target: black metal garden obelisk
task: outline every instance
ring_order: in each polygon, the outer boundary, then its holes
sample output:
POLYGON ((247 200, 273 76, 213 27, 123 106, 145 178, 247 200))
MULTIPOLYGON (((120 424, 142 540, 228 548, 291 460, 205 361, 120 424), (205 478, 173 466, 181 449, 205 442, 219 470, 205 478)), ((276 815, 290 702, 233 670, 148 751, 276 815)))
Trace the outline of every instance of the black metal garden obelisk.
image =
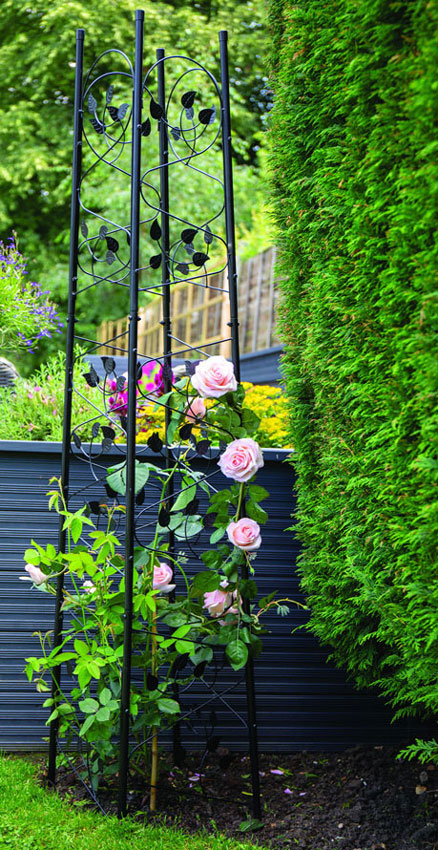
MULTIPOLYGON (((135 548, 138 542, 136 526, 136 418, 140 351, 138 341, 140 274, 161 267, 161 284, 150 286, 161 297, 163 349, 157 360, 162 364, 165 393, 172 389, 172 343, 178 338, 173 335, 171 287, 180 282, 209 287, 208 274, 199 270, 210 258, 209 254, 194 253, 193 277, 187 277, 189 264, 174 259, 179 247, 191 251, 184 238, 171 238, 171 226, 194 226, 173 209, 172 168, 177 164, 197 170, 190 162, 203 151, 195 151, 196 127, 201 126, 199 137, 203 139, 208 127, 216 118, 214 108, 200 110, 197 125, 191 106, 187 107, 187 92, 180 100, 179 108, 191 121, 190 131, 171 125, 167 114, 169 97, 166 91, 165 63, 177 59, 191 62, 193 67, 179 76, 181 81, 189 73, 203 73, 220 101, 220 130, 212 130, 213 142, 221 138, 223 180, 213 179, 221 188, 223 206, 216 217, 225 212, 226 242, 217 234, 218 243, 225 247, 230 311, 229 336, 236 378, 240 379, 236 257, 232 167, 227 32, 220 32, 221 86, 201 63, 184 56, 166 56, 163 49, 157 50, 157 62, 143 75, 143 50, 144 12, 139 10, 135 18, 135 60, 133 66, 121 49, 106 50, 96 59, 83 84, 84 30, 77 30, 68 319, 61 484, 65 500, 69 505, 69 476, 72 447, 72 397, 75 390, 73 370, 75 339, 85 342, 93 353, 109 342, 128 358, 127 381, 127 416, 121 428, 125 439, 126 489, 126 510, 124 524, 123 652, 121 678, 118 781, 118 813, 121 818, 127 813, 128 783, 131 749, 130 708, 133 635, 133 591, 135 548), (75 332, 77 298, 86 299, 90 286, 99 286, 106 294, 110 286, 129 287, 129 323, 126 346, 123 333, 103 343, 75 332), (92 170, 89 166, 82 174, 83 151, 85 146, 99 165, 105 165, 130 178, 130 211, 121 225, 93 211, 81 199, 83 179, 92 170), (158 134, 151 134, 148 144, 158 143, 158 166, 146 172, 159 171, 159 187, 154 187, 155 206, 145 198, 152 185, 142 173, 142 137, 150 135, 151 121, 144 114, 147 96, 152 119, 158 120, 158 134), (141 241, 152 218, 159 235, 160 255, 154 256, 148 266, 141 266, 141 241), (112 106, 112 74, 121 73, 122 87, 132 86, 132 109, 126 104, 118 109, 112 106), (107 153, 116 151, 118 144, 122 152, 130 147, 130 173, 115 165, 107 153), (98 102, 91 89, 102 81, 110 84, 102 119, 98 114, 98 102), (129 246, 129 262, 120 263, 121 272, 117 277, 119 240, 122 235, 129 246), (126 61, 129 70, 111 72, 107 69, 111 52, 126 61), (83 241, 79 246, 80 210, 97 224, 95 235, 81 222, 83 241), (151 71, 156 71, 158 100, 153 100, 148 84, 151 71), (177 157, 170 134, 177 141, 186 144, 190 153, 177 157), (81 250, 91 264, 91 272, 86 272, 80 262, 81 250), (112 265, 109 272, 96 273, 97 263, 112 265), (89 127, 84 128, 84 113, 87 107, 92 116, 89 127), (100 259, 98 247, 107 239, 108 251, 100 259), (107 114, 120 131, 108 131, 107 114), (105 57, 105 67, 100 75, 96 68, 101 57, 105 57), (184 279, 175 275, 175 268, 184 268, 184 279), (78 286, 79 273, 89 276, 78 286), (147 216, 142 218, 142 202, 147 206, 147 216), (102 142, 108 147, 99 152, 96 145, 102 142), (93 131, 99 142, 89 142, 93 131)), ((260 819, 260 802, 253 661, 249 659, 245 669, 247 710, 245 725, 249 740, 253 797, 252 815, 260 819)), ((52 787, 56 782, 56 760, 58 749, 58 719, 53 719, 50 725, 48 780, 52 787)), ((64 583, 60 574, 57 586, 54 637, 55 648, 62 642, 64 583)), ((86 452, 73 430, 73 442, 91 467, 97 456, 100 464, 111 438, 105 437, 99 453, 86 452)), ((52 697, 56 705, 61 695, 61 670, 58 666, 53 673, 52 697)), ((214 238, 206 220, 191 232, 204 236, 206 244, 214 238)), ((105 390, 108 374, 116 371, 112 358, 102 358, 111 361, 104 380, 102 417, 108 417, 105 390)), ((59 550, 66 552, 66 533, 62 517, 59 529, 59 550)), ((172 480, 165 493, 166 510, 170 510, 174 493, 172 480)), ((174 542, 173 531, 168 531, 168 552, 173 552, 174 542)), ((170 446, 166 440, 164 462, 169 465, 171 458, 170 446)), ((179 746, 179 728, 175 725, 174 748, 179 746)), ((99 411, 95 404, 97 432, 100 427, 99 411)), ((171 415, 166 407, 166 434, 171 415)), ((242 579, 249 577, 242 567, 242 579)), ((116 433, 106 426, 101 430, 116 433)), ((197 92, 189 91, 192 100, 197 92)), ((247 599, 243 609, 249 610, 247 599)), ((179 691, 175 683, 174 696, 179 691)))

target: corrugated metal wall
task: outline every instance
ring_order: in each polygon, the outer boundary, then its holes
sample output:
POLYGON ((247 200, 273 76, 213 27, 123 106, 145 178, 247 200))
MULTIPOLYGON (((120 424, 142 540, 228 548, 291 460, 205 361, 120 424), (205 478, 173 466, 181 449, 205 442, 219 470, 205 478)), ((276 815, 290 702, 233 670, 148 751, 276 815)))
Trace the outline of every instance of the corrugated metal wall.
MULTIPOLYGON (((251 382, 257 384, 265 384, 276 385, 281 383, 282 379, 279 367, 280 357, 283 351, 283 347, 279 345, 271 348, 245 354, 242 354, 240 359, 241 375, 241 380, 251 382)), ((96 355, 87 355, 87 360, 95 369, 100 378, 105 378, 105 373, 101 357, 96 355)), ((127 371, 128 359, 126 356, 117 356, 117 374, 122 374, 127 371)), ((184 363, 184 361, 174 357, 172 361, 175 367, 184 363)), ((141 357, 138 359, 143 362, 141 357)))
MULTIPOLYGON (((42 544, 50 540, 56 544, 57 516, 48 512, 46 495, 50 476, 60 475, 60 445, 47 443, 0 443, 0 748, 6 751, 41 750, 47 728, 43 725, 47 714, 40 708, 45 696, 36 694, 34 686, 28 684, 23 672, 25 656, 38 654, 39 642, 31 633, 52 628, 53 599, 18 580, 23 571, 23 554, 32 538, 42 544)), ((305 615, 298 609, 292 609, 289 617, 283 619, 275 615, 267 623, 271 633, 264 638, 264 651, 256 663, 260 749, 265 750, 336 750, 363 742, 378 744, 405 739, 410 731, 408 722, 390 725, 390 714, 375 696, 354 691, 342 673, 327 662, 325 653, 314 638, 303 630, 291 634, 292 629, 303 622, 305 615)), ((293 476, 285 451, 265 450, 265 466, 257 480, 271 492, 267 508, 271 519, 263 532, 263 546, 256 561, 257 579, 261 594, 277 589, 281 596, 299 598, 295 567, 298 545, 292 533, 284 530, 291 524, 293 476)), ((72 466, 72 491, 84 490, 87 499, 102 497, 101 485, 91 485, 87 464, 75 459, 72 466)), ((235 717, 221 710, 217 714, 223 730, 222 743, 245 750, 245 736, 235 717)), ((244 707, 244 688, 239 686, 229 699, 238 711, 244 707)), ((223 681, 232 682, 232 670, 220 675, 223 681)), ((72 501, 78 506, 84 502, 82 494, 72 501)), ((190 734, 188 744, 197 740, 190 734)), ((196 699, 194 689, 189 700, 196 699)))

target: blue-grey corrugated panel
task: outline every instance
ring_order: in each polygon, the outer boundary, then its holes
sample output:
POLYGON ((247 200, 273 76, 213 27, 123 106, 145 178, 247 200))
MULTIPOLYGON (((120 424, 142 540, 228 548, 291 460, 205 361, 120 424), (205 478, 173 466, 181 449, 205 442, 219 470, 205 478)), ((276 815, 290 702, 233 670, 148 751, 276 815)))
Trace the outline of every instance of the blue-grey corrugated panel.
POLYGON ((283 379, 279 367, 281 355, 283 351, 283 346, 275 346, 268 349, 261 350, 241 355, 240 359, 241 373, 241 379, 256 384, 279 384, 283 379))
MULTIPOLYGON (((280 357, 283 350, 283 346, 275 346, 270 348, 241 355, 240 361, 241 369, 241 380, 251 382, 257 384, 277 384, 282 381, 282 377, 279 368, 280 357)), ((96 355, 88 355, 87 360, 95 369, 101 379, 106 375, 103 366, 101 357, 96 355)), ((127 369, 127 357, 120 357, 115 357, 118 374, 123 374, 127 369)), ((181 364, 185 361, 176 359, 173 364, 177 365, 181 364)))
MULTIPOLYGON (((32 538, 42 544, 57 540, 57 516, 48 511, 46 494, 51 476, 60 474, 60 444, 0 442, 0 748, 7 751, 40 750, 47 731, 44 722, 46 715, 40 705, 45 699, 28 684, 23 672, 24 657, 38 653, 39 643, 31 633, 51 629, 53 624, 53 599, 18 580, 23 568, 23 554, 32 538)), ((303 630, 290 634, 295 627, 306 621, 302 610, 292 607, 288 618, 273 616, 266 622, 270 632, 264 639, 264 651, 256 663, 259 732, 261 750, 340 749, 361 742, 381 743, 405 738, 409 730, 409 723, 389 724, 390 713, 375 696, 354 691, 341 672, 328 663, 325 652, 311 635, 303 630)), ((290 515, 293 510, 293 474, 290 465, 284 462, 287 451, 265 450, 265 466, 257 478, 271 493, 267 506, 269 521, 263 530, 263 545, 256 560, 257 580, 262 595, 276 588, 281 597, 300 599, 295 566, 299 547, 291 531, 285 531, 291 524, 290 515)), ((101 485, 91 484, 87 465, 76 459, 72 461, 71 484, 73 506, 83 504, 83 492, 88 500, 104 495, 101 485)), ((223 735, 222 743, 245 750, 245 735, 235 716, 221 710, 217 712, 223 735)), ((240 685, 230 696, 230 702, 237 711, 244 711, 244 687, 240 685)), ((187 698, 189 705, 202 696, 201 686, 196 685, 187 698)), ((232 683, 234 674, 229 670, 221 673, 221 680, 232 683)), ((196 746, 196 738, 189 734, 186 739, 187 744, 196 746)), ((188 563, 191 570, 199 569, 199 560, 188 563)), ((114 454, 106 459, 107 466, 114 461, 114 454)))

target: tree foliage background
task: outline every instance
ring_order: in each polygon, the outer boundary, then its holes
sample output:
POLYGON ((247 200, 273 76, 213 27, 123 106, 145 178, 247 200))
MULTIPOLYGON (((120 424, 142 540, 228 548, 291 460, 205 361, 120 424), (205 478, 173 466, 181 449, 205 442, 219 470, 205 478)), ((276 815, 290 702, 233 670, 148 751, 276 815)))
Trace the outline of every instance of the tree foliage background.
MULTIPOLYGON (((437 647, 438 643, 438 310, 436 213, 438 208, 438 3, 434 0, 326 0, 270 0, 275 101, 270 150, 283 282, 282 330, 286 346, 284 367, 290 402, 290 434, 297 452, 298 496, 298 533, 305 546, 300 564, 305 589, 312 609, 311 627, 360 686, 376 684, 398 713, 437 717, 438 705, 437 647)), ((438 754, 437 742, 419 749, 428 757, 438 754)))
MULTIPOLYGON (((94 0, 52 0, 51 4, 38 0, 30 4, 22 0, 3 0, 2 9, 0 72, 4 121, 0 123, 0 232, 4 240, 16 229, 20 249, 28 257, 32 277, 48 288, 63 313, 66 309, 71 175, 75 41, 75 29, 82 26, 86 31, 86 68, 106 48, 116 45, 132 56, 134 48, 134 20, 137 0, 98 2, 94 0)), ((195 56, 219 76, 218 30, 229 29, 230 72, 234 137, 235 183, 237 221, 241 235, 250 233, 260 204, 258 155, 271 95, 265 71, 266 49, 263 21, 264 15, 262 0, 227 0, 192 3, 187 0, 149 0, 146 9, 145 42, 145 67, 154 63, 156 47, 195 56)), ((90 300, 86 310, 90 328, 102 319, 124 314, 125 302, 115 295, 104 303, 90 300)), ((94 188, 97 201, 103 209, 109 197, 121 207, 129 204, 129 185, 97 183, 94 188)), ((179 185, 179 190, 187 199, 187 214, 195 216, 209 203, 208 194, 198 190, 187 179, 186 184, 179 185)), ((48 347, 39 349, 39 359, 47 354, 48 347)))

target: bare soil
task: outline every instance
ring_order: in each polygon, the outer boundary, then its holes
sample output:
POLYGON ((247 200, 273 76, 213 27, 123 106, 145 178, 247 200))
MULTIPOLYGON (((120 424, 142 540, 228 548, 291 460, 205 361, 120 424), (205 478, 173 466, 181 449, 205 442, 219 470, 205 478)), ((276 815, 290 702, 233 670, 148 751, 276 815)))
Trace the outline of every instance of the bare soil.
MULTIPOLYGON (((201 763, 199 756, 189 756, 182 766, 175 767, 169 754, 162 756, 158 794, 158 810, 152 815, 148 810, 149 794, 143 780, 130 776, 129 809, 131 814, 148 822, 165 821, 167 826, 175 824, 191 833, 203 828, 271 848, 292 848, 299 850, 438 850, 438 769, 397 758, 397 749, 382 747, 358 747, 339 753, 262 754, 260 758, 260 776, 263 825, 251 830, 245 827, 251 808, 250 764, 248 757, 222 750, 210 754, 201 763)), ((59 792, 82 801, 88 796, 71 770, 63 767, 59 772, 59 792)), ((116 811, 116 785, 99 789, 99 802, 106 811, 116 811)))

